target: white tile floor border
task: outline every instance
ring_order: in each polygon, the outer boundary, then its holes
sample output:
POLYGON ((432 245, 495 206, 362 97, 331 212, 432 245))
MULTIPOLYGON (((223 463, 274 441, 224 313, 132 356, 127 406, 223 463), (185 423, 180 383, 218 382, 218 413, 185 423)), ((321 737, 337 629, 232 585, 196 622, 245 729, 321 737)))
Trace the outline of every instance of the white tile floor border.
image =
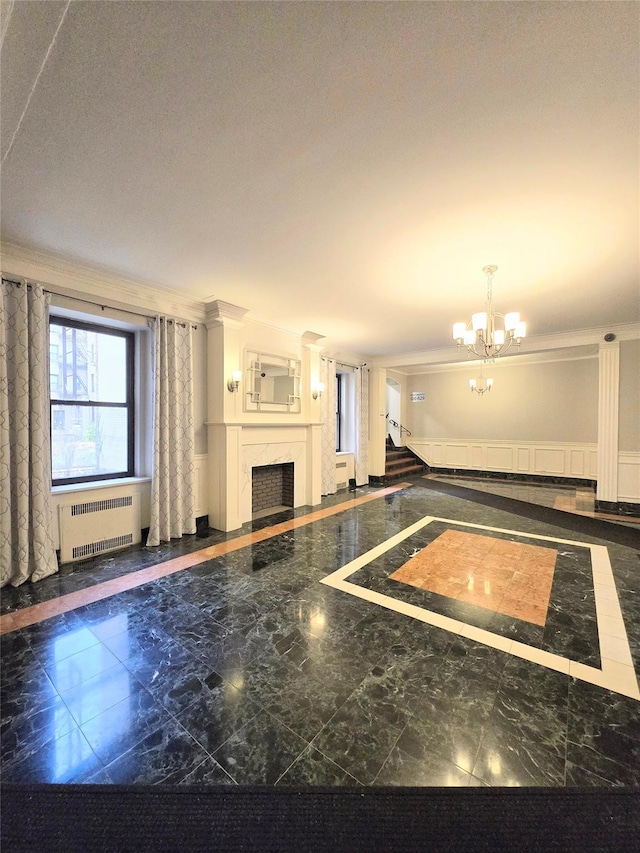
POLYGON ((640 701, 640 692, 606 546, 486 526, 430 516, 425 517, 324 578, 321 582, 336 589, 502 651, 640 701), (601 669, 574 662, 563 657, 496 634, 365 588, 347 581, 350 576, 433 521, 452 525, 585 548, 591 552, 596 611, 600 647, 601 669))

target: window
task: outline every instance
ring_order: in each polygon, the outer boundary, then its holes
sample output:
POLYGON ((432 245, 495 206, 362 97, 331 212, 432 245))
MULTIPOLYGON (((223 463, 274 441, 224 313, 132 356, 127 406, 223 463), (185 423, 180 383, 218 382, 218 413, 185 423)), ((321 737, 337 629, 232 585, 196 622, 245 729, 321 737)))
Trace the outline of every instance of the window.
POLYGON ((53 485, 58 485, 132 476, 134 472, 134 398, 133 389, 134 337, 132 333, 97 325, 53 317, 50 321, 50 389, 53 485))

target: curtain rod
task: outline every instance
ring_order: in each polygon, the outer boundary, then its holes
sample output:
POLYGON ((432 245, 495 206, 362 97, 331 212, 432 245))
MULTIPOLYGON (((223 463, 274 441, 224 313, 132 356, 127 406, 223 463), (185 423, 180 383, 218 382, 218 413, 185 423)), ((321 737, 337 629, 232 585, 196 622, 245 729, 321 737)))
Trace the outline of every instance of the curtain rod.
POLYGON ((368 364, 365 362, 358 364, 353 364, 336 360, 330 358, 325 356, 321 356, 321 360, 334 360, 337 365, 349 367, 356 369, 360 369, 368 364))
MULTIPOLYGON (((142 312, 129 309, 120 308, 116 308, 84 298, 66 295, 43 287, 43 292, 63 298, 81 302, 99 307, 103 311, 108 308, 109 310, 120 311, 134 315, 144 317, 148 319, 155 319, 155 315, 151 315, 142 312)), ((2 280, 13 284, 19 287, 22 287, 22 282, 3 277, 2 280)), ((188 323, 170 320, 169 322, 174 322, 181 327, 186 328, 188 323)), ((198 329, 197 325, 192 325, 192 329, 198 329)), ((31 285, 27 283, 27 289, 31 289, 31 285)))

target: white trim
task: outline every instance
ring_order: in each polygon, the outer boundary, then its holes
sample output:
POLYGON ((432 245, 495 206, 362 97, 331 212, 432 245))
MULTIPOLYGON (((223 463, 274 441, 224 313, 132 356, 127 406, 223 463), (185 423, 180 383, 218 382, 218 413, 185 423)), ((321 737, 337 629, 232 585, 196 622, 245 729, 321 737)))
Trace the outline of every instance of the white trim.
POLYGON ((194 454, 194 472, 195 516, 197 518, 208 514, 208 497, 207 484, 208 454, 194 454))
MULTIPOLYGON (((617 341, 639 339, 640 335, 640 323, 627 323, 589 329, 578 330, 543 336, 529 336, 524 339, 520 351, 497 359, 500 364, 506 364, 510 361, 521 362, 526 357, 533 361, 533 356, 538 355, 544 360, 557 360, 559 354, 546 351, 559 350, 600 344, 607 333, 613 333, 617 341)), ((392 369, 403 374, 403 367, 430 365, 448 366, 461 364, 468 368, 470 363, 481 363, 481 359, 468 360, 466 348, 462 347, 458 350, 453 339, 451 345, 444 348, 385 356, 373 357, 368 360, 371 367, 392 369)), ((416 371, 409 370, 406 374, 411 374, 416 371)))
POLYGON ((158 284, 143 282, 115 274, 106 269, 81 263, 48 253, 43 254, 11 242, 2 241, 0 248, 2 255, 3 275, 32 279, 67 296, 85 296, 115 309, 125 310, 135 308, 150 314, 159 313, 174 315, 195 322, 204 322, 205 316, 204 302, 196 300, 158 284))
POLYGON ((623 502, 640 503, 640 452, 620 452, 618 455, 618 496, 617 500, 623 502))
POLYGON ((151 477, 146 476, 129 477, 79 483, 66 484, 53 486, 51 490, 53 495, 74 494, 72 493, 94 490, 114 488, 121 486, 151 482, 151 477))

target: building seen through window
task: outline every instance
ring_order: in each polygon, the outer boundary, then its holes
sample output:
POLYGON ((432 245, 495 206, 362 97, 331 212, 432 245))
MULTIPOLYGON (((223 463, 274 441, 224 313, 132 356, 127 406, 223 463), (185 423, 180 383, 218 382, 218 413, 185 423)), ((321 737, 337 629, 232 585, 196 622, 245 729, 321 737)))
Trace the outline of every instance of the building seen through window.
POLYGON ((51 317, 50 326, 49 366, 50 382, 52 454, 53 485, 133 475, 133 334, 107 327, 51 317))

